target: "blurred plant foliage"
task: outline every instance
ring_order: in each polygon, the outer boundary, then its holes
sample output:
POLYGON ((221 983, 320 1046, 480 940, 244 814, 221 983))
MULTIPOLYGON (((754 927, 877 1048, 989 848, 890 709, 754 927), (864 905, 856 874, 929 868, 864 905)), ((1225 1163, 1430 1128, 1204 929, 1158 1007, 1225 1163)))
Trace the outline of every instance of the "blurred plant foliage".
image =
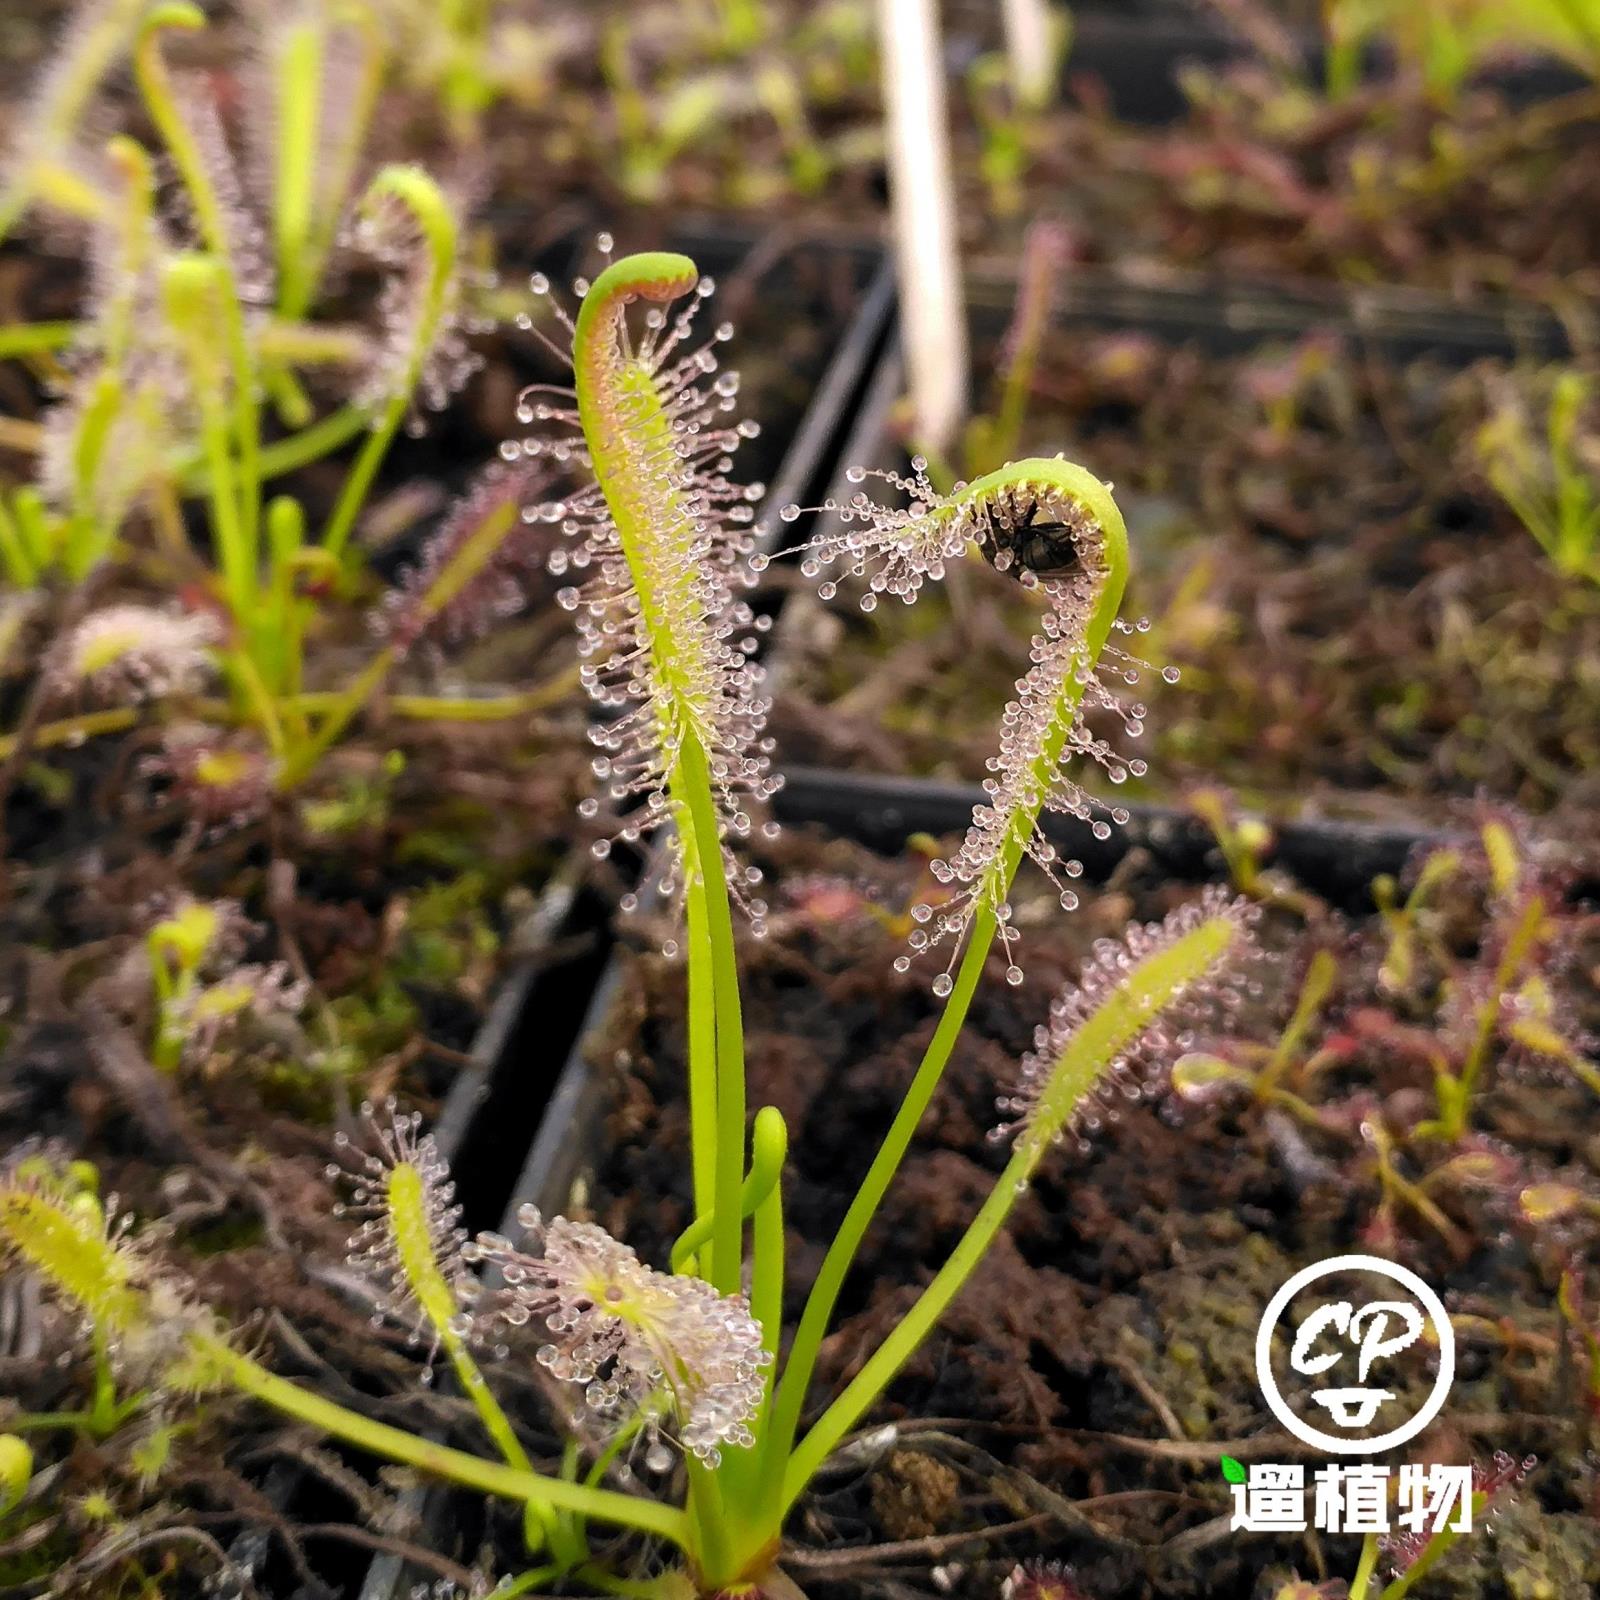
POLYGON ((1542 429, 1535 424, 1524 397, 1503 394, 1492 416, 1478 430, 1475 449, 1489 483, 1563 576, 1600 584, 1600 493, 1595 472, 1600 463, 1600 441, 1584 421, 1593 396, 1593 379, 1575 370, 1562 370, 1546 383, 1548 398, 1542 429))
MULTIPOLYGON (((87 290, 77 319, 0 327, 0 355, 22 363, 38 399, 35 416, 4 417, 0 441, 32 471, 0 491, 0 569, 14 591, 0 610, 0 646, 17 656, 31 634, 48 635, 28 712, 15 733, 0 736, 0 758, 132 727, 151 712, 182 711, 189 724, 166 752, 167 775, 209 823, 233 818, 307 778, 429 630, 462 631, 465 610, 500 608, 495 564, 524 528, 516 515, 522 479, 496 470, 456 508, 415 573, 371 618, 380 646, 365 644, 372 587, 356 532, 396 439, 445 406, 481 363, 472 339, 488 329, 489 281, 469 265, 464 202, 418 165, 374 159, 389 60, 378 9, 304 1, 248 21, 248 65, 230 77, 177 62, 179 40, 205 34, 206 16, 186 0, 85 7, 43 72, 3 179, 0 226, 38 214, 81 244, 87 290), (124 132, 95 148, 102 80, 125 55, 159 155, 124 132), (325 496, 270 492, 270 484, 343 451, 342 482, 325 496), (224 680, 226 698, 203 698, 214 676, 224 680)), ((408 711, 426 719, 494 715, 488 702, 417 698, 408 711)), ((444 7, 439 27, 476 28, 477 9, 444 7)), ((520 716, 544 702, 511 696, 503 712, 520 716)))
POLYGON ((1564 59, 1588 76, 1600 75, 1600 4, 1593 0, 1324 0, 1323 14, 1328 43, 1328 89, 1335 97, 1349 94, 1360 80, 1364 52, 1375 43, 1388 44, 1402 64, 1420 71, 1430 91, 1444 98, 1452 97, 1470 75, 1490 61, 1510 53, 1549 53, 1564 59))

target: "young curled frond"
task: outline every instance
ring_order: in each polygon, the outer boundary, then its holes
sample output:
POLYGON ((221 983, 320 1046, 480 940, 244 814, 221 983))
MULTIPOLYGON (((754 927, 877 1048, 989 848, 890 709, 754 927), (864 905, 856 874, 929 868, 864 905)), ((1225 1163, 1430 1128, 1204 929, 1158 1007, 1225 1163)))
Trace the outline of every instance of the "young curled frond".
MULTIPOLYGON (((572 339, 573 389, 541 386, 524 394, 519 419, 542 426, 515 451, 571 469, 579 485, 560 499, 526 507, 524 517, 558 526, 569 541, 550 558, 551 571, 578 579, 557 598, 576 615, 587 689, 611 717, 592 734, 601 751, 594 769, 617 806, 643 802, 619 828, 619 838, 632 843, 673 817, 689 786, 709 784, 723 844, 752 832, 751 804, 769 798, 779 784, 771 773, 762 670, 753 658, 760 620, 739 593, 754 584, 752 511, 765 489, 730 480, 734 450, 758 431, 753 423, 731 421, 738 389, 736 374, 719 372, 715 346, 732 336, 725 323, 703 345, 691 346, 696 312, 715 287, 685 256, 657 253, 625 258, 608 266, 591 287, 580 279, 581 308, 575 321, 558 311, 572 339), (642 303, 641 328, 630 327, 628 310, 642 303)), ((766 910, 760 901, 742 897, 758 929, 766 910)), ((735 891, 759 880, 750 868, 735 875, 735 891)), ((679 869, 697 871, 682 855, 683 817, 679 816, 679 869)))
POLYGON ((1040 1156, 1053 1144, 1072 1140, 1085 1150, 1088 1136, 1119 1115, 1119 1105, 1144 1099, 1161 1080, 1171 1059, 1191 1042, 1187 1029, 1203 1005, 1229 1001, 1255 948, 1250 929, 1260 913, 1252 904, 1215 887, 1159 922, 1131 925, 1120 939, 1100 939, 1083 971, 1053 1001, 1048 1022, 1036 1029, 1033 1049, 1022 1061, 1017 1083, 996 1103, 1009 1120, 996 1130, 995 1138, 1014 1137, 1018 1148, 1040 1156))
MULTIPOLYGON (((354 231, 355 245, 388 268, 389 277, 380 301, 381 343, 363 386, 362 399, 375 407, 414 399, 428 410, 441 411, 483 362, 468 340, 491 325, 470 312, 460 261, 461 219, 458 208, 426 172, 412 165, 390 165, 378 171, 361 202, 354 231)), ((413 432, 421 432, 421 413, 414 413, 409 426, 413 432)))
POLYGON ((662 1420, 670 1422, 683 1449, 715 1468, 725 1446, 749 1447, 755 1441, 750 1425, 763 1401, 765 1368, 773 1361, 744 1295, 724 1295, 697 1277, 660 1272, 640 1262, 635 1252, 595 1225, 555 1218, 546 1223, 535 1207, 524 1206, 518 1221, 543 1244, 536 1256, 493 1234, 481 1234, 468 1253, 499 1268, 504 1285, 487 1308, 488 1316, 512 1327, 540 1321, 551 1337, 538 1351, 538 1361, 556 1378, 583 1385, 586 1407, 600 1418, 639 1419, 653 1439, 645 1463, 657 1471, 671 1463, 659 1437, 662 1420))
MULTIPOLYGON (((1143 731, 1144 706, 1123 703, 1106 679, 1135 682, 1148 665, 1108 644, 1113 631, 1137 631, 1116 617, 1128 571, 1126 531, 1108 485, 1063 459, 1019 461, 940 495, 917 460, 912 475, 882 474, 909 502, 904 506, 879 506, 863 490, 845 503, 827 502, 837 524, 806 547, 801 572, 815 577, 827 569, 867 582, 860 604, 871 611, 882 594, 913 603, 927 579, 942 580, 952 562, 974 545, 998 569, 1012 574, 1046 601, 1041 627, 1031 646, 1032 663, 1002 715, 1000 751, 990 761, 987 794, 954 858, 933 864, 932 873, 951 891, 944 903, 913 908, 918 927, 909 940, 915 953, 949 942, 952 965, 978 914, 993 916, 1008 957, 1008 978, 1019 984, 1007 898, 1017 866, 1028 855, 1056 882, 1064 909, 1076 906, 1076 894, 1060 880, 1081 873, 1078 862, 1061 860, 1038 826, 1045 809, 1063 811, 1088 823, 1100 839, 1128 818, 1126 809, 1094 799, 1064 770, 1075 755, 1096 762, 1114 784, 1144 774, 1145 763, 1121 757, 1087 726, 1085 712, 1104 711, 1119 716, 1130 738, 1143 731)), ((954 985, 948 969, 934 980, 935 992, 947 995, 954 985)), ((824 599, 837 594, 837 578, 830 575, 819 587, 824 599)), ((852 468, 853 482, 869 475, 852 468)))
POLYGON ((144 104, 166 147, 179 182, 173 195, 179 228, 194 245, 227 266, 229 299, 242 304, 263 304, 271 295, 271 266, 260 224, 248 205, 214 92, 201 75, 171 71, 163 48, 169 34, 194 34, 207 28, 206 14, 190 0, 158 0, 143 16, 134 55, 134 72, 144 104))

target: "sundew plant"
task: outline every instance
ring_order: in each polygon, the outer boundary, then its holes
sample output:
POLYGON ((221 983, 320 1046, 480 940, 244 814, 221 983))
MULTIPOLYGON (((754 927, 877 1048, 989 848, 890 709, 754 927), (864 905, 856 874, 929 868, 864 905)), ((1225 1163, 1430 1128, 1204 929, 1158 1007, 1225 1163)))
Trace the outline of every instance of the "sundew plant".
MULTIPOLYGON (((470 336, 484 328, 459 199, 417 165, 370 165, 365 152, 380 102, 382 52, 368 13, 299 3, 254 13, 251 60, 241 74, 238 115, 226 117, 209 83, 172 63, 176 40, 206 27, 201 10, 184 0, 89 10, 39 91, 36 134, 11 159, 8 211, 78 229, 87 263, 84 313, 76 321, 0 327, 0 354, 28 363, 44 391, 40 421, 10 420, 5 441, 34 455, 33 480, 0 494, 0 570, 13 592, 0 615, 0 645, 56 627, 28 714, 0 743, 0 759, 160 721, 166 777, 202 819, 240 813, 304 782, 422 637, 454 632, 495 610, 529 475, 497 462, 447 518, 414 572, 365 625, 371 587, 355 532, 393 447, 444 405, 479 365, 470 336), (125 55, 157 150, 121 133, 97 150, 88 144, 83 107, 111 61, 125 55), (274 490, 275 480, 345 449, 344 477, 325 505, 274 490), (336 292, 374 280, 373 316, 346 323, 316 318, 336 292), (353 633, 368 646, 364 660, 317 651, 353 633)), ((399 714, 435 719, 519 714, 538 706, 525 695, 494 704, 412 695, 391 703, 399 714)))
MULTIPOLYGON (((385 1307, 446 1361, 483 1424, 482 1455, 404 1432, 274 1374, 191 1308, 167 1345, 186 1385, 239 1388, 326 1435, 523 1508, 529 1564, 501 1592, 580 1584, 623 1595, 717 1594, 742 1585, 783 1586, 785 1523, 819 1470, 859 1424, 971 1277, 1043 1163, 1146 1095, 1210 1010, 1234 998, 1252 957, 1251 909, 1220 891, 1099 945, 1074 984, 1057 996, 1011 1082, 998 1086, 997 1137, 1010 1152, 966 1232, 901 1320, 806 1426, 815 1364, 858 1249, 940 1080, 997 944, 1006 976, 1019 976, 1009 895, 1025 857, 1049 871, 1069 905, 1076 864, 1058 859, 1039 827, 1046 806, 1090 815, 1091 803, 1062 769, 1076 755, 1127 769, 1083 723, 1087 709, 1117 704, 1103 677, 1136 672, 1111 646, 1127 565, 1124 525, 1107 486, 1063 459, 1018 461, 941 496, 919 475, 898 481, 911 503, 880 508, 863 494, 844 507, 840 530, 807 550, 806 567, 863 574, 869 593, 911 599, 973 545, 1042 595, 1046 619, 1003 725, 989 793, 956 855, 941 867, 942 904, 918 908, 913 956, 944 946, 949 962, 932 983, 943 1011, 924 1058, 823 1262, 786 1349, 782 1329, 786 1128, 774 1106, 748 1116, 736 922, 763 923, 757 877, 738 863, 762 801, 774 790, 746 588, 756 580, 751 488, 733 481, 735 380, 716 369, 724 327, 697 343, 693 320, 709 288, 686 257, 656 252, 613 261, 588 285, 568 328, 573 384, 527 394, 518 459, 561 465, 571 478, 563 496, 529 505, 527 514, 560 530, 591 691, 604 709, 596 771, 626 840, 657 835, 669 887, 682 903, 694 1218, 663 1264, 651 1265, 593 1223, 523 1211, 526 1239, 465 1235, 441 1158, 413 1114, 373 1111, 370 1140, 349 1145, 353 1263, 377 1280, 385 1307), (541 1471, 494 1395, 481 1356, 512 1361, 522 1327, 537 1329, 536 1361, 569 1404, 570 1443, 557 1467, 541 1471), (608 1529, 603 1560, 590 1541, 608 1529)), ((77 1305, 94 1331, 115 1311, 111 1342, 160 1312, 93 1215, 18 1177, 0 1186, 0 1238, 77 1305)))

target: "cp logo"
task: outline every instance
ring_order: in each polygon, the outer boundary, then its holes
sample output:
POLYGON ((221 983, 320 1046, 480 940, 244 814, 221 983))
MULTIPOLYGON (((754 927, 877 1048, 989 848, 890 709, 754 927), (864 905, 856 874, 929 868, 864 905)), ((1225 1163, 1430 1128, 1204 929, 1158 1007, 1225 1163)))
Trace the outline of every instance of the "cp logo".
POLYGON ((1440 1299, 1422 1279, 1404 1267, 1371 1255, 1346 1255, 1322 1261, 1295 1274, 1276 1292, 1263 1314, 1256 1338, 1256 1371, 1261 1390, 1275 1416, 1297 1438, 1320 1449, 1342 1454, 1376 1454, 1411 1439, 1432 1421, 1444 1404, 1453 1381, 1455 1358, 1453 1326, 1440 1299), (1325 1278, 1354 1271, 1381 1275, 1406 1291, 1405 1298, 1375 1299, 1358 1305, 1345 1298, 1326 1298, 1300 1322, 1291 1345, 1290 1367, 1306 1377, 1317 1377, 1339 1368, 1354 1367, 1355 1384, 1318 1388, 1311 1397, 1327 1413, 1333 1427, 1348 1430, 1344 1435, 1321 1430, 1299 1417, 1285 1402, 1272 1369, 1272 1336, 1294 1297, 1325 1278), (1350 1437, 1352 1431, 1369 1426, 1394 1392, 1367 1384, 1373 1364, 1407 1350, 1422 1335, 1426 1322, 1431 1322, 1438 1351, 1438 1372, 1424 1405, 1405 1422, 1375 1437, 1350 1437))

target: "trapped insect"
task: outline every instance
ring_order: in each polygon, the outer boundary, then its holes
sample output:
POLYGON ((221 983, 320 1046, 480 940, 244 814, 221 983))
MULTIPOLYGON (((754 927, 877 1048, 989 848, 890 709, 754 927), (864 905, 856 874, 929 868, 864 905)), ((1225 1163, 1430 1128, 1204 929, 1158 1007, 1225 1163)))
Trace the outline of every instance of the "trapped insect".
POLYGON ((1081 569, 1080 546, 1086 530, 1081 520, 1061 520, 1061 509, 1053 508, 1057 520, 1036 521, 1043 509, 1037 499, 1016 495, 1009 508, 992 501, 985 509, 980 546, 987 559, 1001 572, 1014 569, 1023 582, 1064 578, 1081 569))

